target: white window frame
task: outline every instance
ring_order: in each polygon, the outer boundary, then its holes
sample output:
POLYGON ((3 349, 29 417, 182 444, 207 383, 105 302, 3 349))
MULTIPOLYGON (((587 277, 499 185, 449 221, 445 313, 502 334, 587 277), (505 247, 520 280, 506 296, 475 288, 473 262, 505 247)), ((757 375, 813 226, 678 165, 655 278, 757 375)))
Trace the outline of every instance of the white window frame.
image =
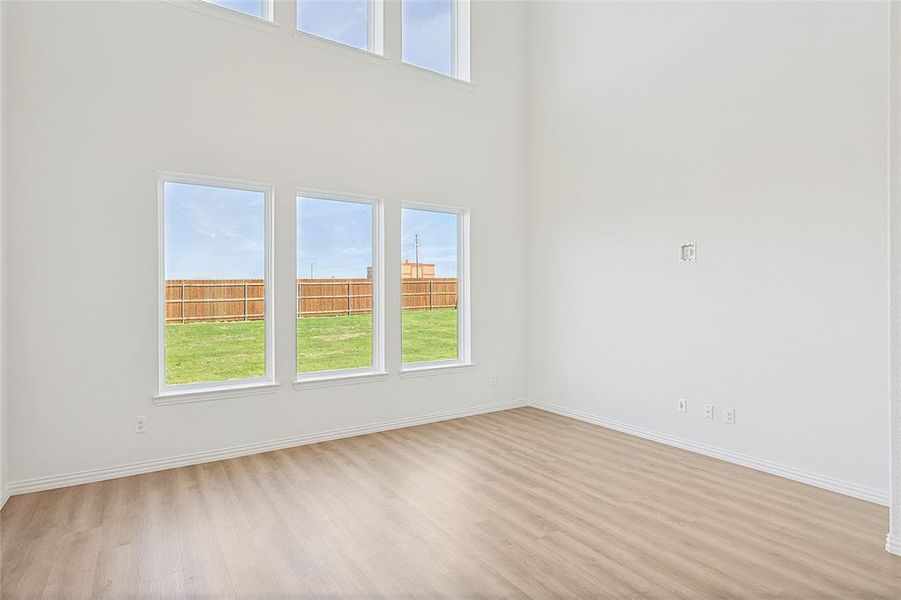
MULTIPOLYGON (((295 389, 300 389, 346 383, 354 383, 386 379, 388 375, 385 365, 385 359, 384 272, 384 204, 381 199, 373 196, 308 188, 297 188, 295 196, 295 207, 299 210, 299 198, 305 198, 370 205, 372 209, 371 235, 372 243, 372 338, 371 345, 372 361, 369 367, 310 372, 302 373, 298 372, 299 353, 297 328, 298 322, 295 303, 294 335, 295 355, 293 368, 295 372, 295 389)), ((295 265, 294 273, 297 278, 297 261, 300 232, 295 219, 295 241, 294 245, 295 265)))
POLYGON ((302 41, 310 41, 317 44, 321 43, 328 47, 365 53, 384 58, 385 53, 384 12, 384 0, 368 0, 368 43, 367 48, 363 49, 346 43, 321 36, 317 34, 300 29, 298 21, 300 9, 303 0, 296 0, 295 5, 294 24, 296 37, 302 41))
MULTIPOLYGON (((457 329, 458 353, 455 359, 407 363, 403 362, 403 326, 402 322, 403 304, 402 293, 403 281, 399 278, 400 317, 399 321, 400 330, 399 335, 401 342, 400 354, 401 360, 401 375, 425 374, 430 372, 473 367, 471 336, 470 249, 470 212, 469 208, 422 203, 403 203, 401 207, 401 233, 403 230, 402 217, 402 209, 409 209, 454 214, 457 218, 457 329)), ((402 234, 398 243, 403 244, 402 234)), ((399 256, 403 256, 402 247, 399 256)))
POLYGON ((250 181, 172 172, 159 172, 158 177, 158 339, 159 348, 158 392, 155 396, 155 403, 162 405, 272 392, 276 391, 279 385, 276 381, 274 307, 275 290, 273 275, 275 271, 274 258, 274 217, 273 213, 274 185, 250 181), (166 383, 166 340, 165 336, 166 302, 166 280, 165 257, 166 230, 165 215, 165 183, 174 183, 259 192, 264 193, 264 292, 265 372, 263 377, 217 382, 204 382, 170 385, 166 383))
MULTIPOLYGON (((452 43, 451 56, 451 74, 449 75, 407 62, 403 60, 403 29, 402 16, 400 29, 401 43, 401 53, 400 60, 403 65, 442 77, 447 77, 471 84, 471 0, 451 0, 451 38, 452 43)), ((401 13, 403 10, 403 3, 408 0, 401 0, 401 13)))

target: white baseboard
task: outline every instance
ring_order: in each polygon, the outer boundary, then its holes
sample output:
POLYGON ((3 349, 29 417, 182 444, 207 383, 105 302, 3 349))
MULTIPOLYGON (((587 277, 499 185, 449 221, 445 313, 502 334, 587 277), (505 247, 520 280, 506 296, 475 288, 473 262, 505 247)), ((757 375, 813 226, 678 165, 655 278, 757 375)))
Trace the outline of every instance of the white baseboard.
MULTIPOLYGON (((249 455, 287 448, 487 413, 528 406, 676 447, 864 500, 888 506, 889 502, 888 494, 871 488, 722 449, 709 446, 553 404, 535 401, 516 400, 510 402, 479 406, 386 421, 376 423, 229 447, 217 450, 189 454, 116 466, 91 469, 66 474, 9 482, 7 493, 0 497, 0 509, 9 496, 94 482, 249 455)), ((901 554, 901 540, 888 537, 886 548, 891 552, 901 554)))
POLYGON ((522 400, 507 402, 446 411, 333 430, 229 447, 217 450, 187 454, 178 456, 109 467, 90 469, 66 474, 9 482, 8 495, 16 495, 101 481, 174 468, 199 464, 321 442, 436 422, 526 406, 526 402, 522 400))
POLYGON ((558 405, 531 400, 527 403, 532 407, 636 436, 750 468, 856 498, 888 506, 889 502, 888 493, 849 482, 761 459, 679 438, 644 428, 597 416, 558 405))
POLYGON ((891 553, 901 556, 901 538, 895 537, 891 533, 886 535, 886 550, 891 553))

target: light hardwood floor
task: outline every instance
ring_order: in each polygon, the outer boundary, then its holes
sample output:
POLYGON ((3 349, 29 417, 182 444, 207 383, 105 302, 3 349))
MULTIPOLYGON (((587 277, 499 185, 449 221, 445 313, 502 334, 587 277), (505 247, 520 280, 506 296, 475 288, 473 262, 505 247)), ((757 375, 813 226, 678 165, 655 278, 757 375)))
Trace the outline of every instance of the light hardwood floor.
POLYGON ((861 598, 901 598, 901 559, 883 551, 888 509, 530 408, 524 408, 110 481, 14 497, 0 513, 3 598, 117 598, 436 597, 861 598))

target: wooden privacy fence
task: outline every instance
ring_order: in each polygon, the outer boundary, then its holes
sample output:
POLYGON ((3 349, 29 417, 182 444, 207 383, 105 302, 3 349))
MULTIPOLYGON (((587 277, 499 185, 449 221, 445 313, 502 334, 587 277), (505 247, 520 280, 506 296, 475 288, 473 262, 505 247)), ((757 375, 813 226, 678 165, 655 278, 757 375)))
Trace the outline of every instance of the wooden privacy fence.
MULTIPOLYGON (((183 323, 213 321, 249 321, 263 319, 265 308, 263 279, 230 279, 226 280, 166 280, 166 323, 183 323)), ((298 279, 296 283, 296 311, 298 317, 329 316, 368 314, 372 309, 372 280, 363 278, 355 279, 298 279)), ((426 310, 457 307, 457 278, 429 278, 425 279, 402 279, 401 297, 403 310, 426 310)))
POLYGON ((226 279, 222 280, 166 280, 166 323, 181 323, 207 321, 245 321, 262 319, 264 315, 264 287, 262 279, 226 279))

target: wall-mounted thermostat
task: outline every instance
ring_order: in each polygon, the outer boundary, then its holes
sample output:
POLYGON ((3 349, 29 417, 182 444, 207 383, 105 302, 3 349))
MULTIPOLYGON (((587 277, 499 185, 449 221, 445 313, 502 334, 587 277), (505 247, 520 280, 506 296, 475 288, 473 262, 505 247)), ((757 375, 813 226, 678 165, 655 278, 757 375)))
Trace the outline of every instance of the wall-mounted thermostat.
POLYGON ((681 262, 695 262, 697 254, 696 243, 692 242, 689 242, 681 244, 679 256, 681 262))

